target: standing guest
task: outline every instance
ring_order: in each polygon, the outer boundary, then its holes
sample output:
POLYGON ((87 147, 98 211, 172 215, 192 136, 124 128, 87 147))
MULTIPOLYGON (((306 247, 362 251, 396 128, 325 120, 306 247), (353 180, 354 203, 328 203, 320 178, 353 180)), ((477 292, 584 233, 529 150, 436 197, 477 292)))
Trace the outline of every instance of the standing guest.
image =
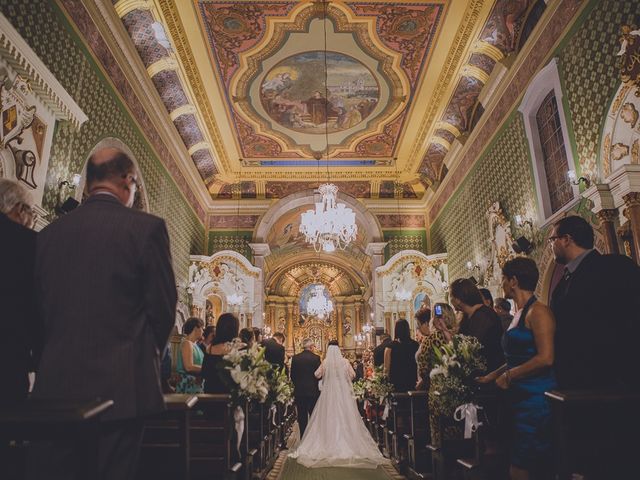
POLYGON ((303 340, 303 351, 293 356, 291 360, 291 370, 290 374, 294 387, 294 397, 297 413, 298 422, 300 430, 300 438, 304 433, 309 419, 320 394, 318 386, 318 380, 314 374, 321 364, 321 358, 312 351, 314 345, 312 340, 307 338, 303 340))
POLYGON ((262 345, 263 341, 263 338, 262 331, 260 328, 256 327, 252 327, 252 328, 254 335, 255 342, 259 345, 262 345))
POLYGON ((380 337, 380 344, 373 349, 373 359, 374 367, 379 367, 383 366, 384 362, 384 358, 385 350, 392 342, 391 338, 389 334, 383 333, 380 337))
POLYGON ((640 389, 640 378, 637 368, 636 342, 640 335, 640 296, 637 289, 640 284, 640 270, 629 257, 618 255, 602 255, 594 249, 594 238, 593 229, 585 219, 577 216, 568 216, 556 222, 548 239, 556 262, 564 267, 563 277, 553 291, 550 304, 557 321, 555 342, 556 358, 555 366, 559 387, 563 389, 590 389, 609 388, 640 389), (603 328, 603 323, 607 318, 612 322, 608 328, 603 328))
POLYGON ((38 338, 36 334, 40 329, 35 326, 36 319, 33 277, 36 246, 36 232, 29 228, 32 222, 32 212, 27 193, 18 183, 7 179, 0 179, 0 237, 2 244, 0 251, 0 263, 2 271, 0 278, 0 304, 2 308, 0 346, 0 382, 2 386, 2 395, 0 395, 0 406, 14 405, 25 399, 28 392, 28 371, 33 369, 32 365, 31 350, 35 348, 34 341, 38 338))
POLYGON ((200 318, 192 317, 187 320, 183 326, 183 333, 185 336, 181 341, 177 359, 176 371, 180 377, 176 386, 176 393, 203 393, 202 380, 200 376, 204 354, 198 346, 198 342, 202 339, 204 326, 204 322, 200 318))
POLYGON ((513 437, 511 442, 510 475, 511 480, 527 480, 531 478, 547 478, 552 467, 549 460, 553 458, 552 442, 551 408, 544 392, 552 390, 556 387, 555 378, 551 368, 554 360, 554 344, 555 320, 549 307, 537 301, 534 292, 539 277, 539 273, 534 261, 528 258, 518 257, 504 263, 502 271, 502 286, 505 297, 514 300, 518 310, 516 315, 517 319, 504 335, 503 344, 507 364, 477 380, 481 383, 495 382, 499 388, 506 389, 513 416, 513 437))
POLYGON ((357 381, 363 378, 364 378, 364 365, 362 355, 357 355, 353 365, 352 367, 354 370, 356 375, 354 381, 357 381))
POLYGON ((482 296, 483 300, 483 304, 488 307, 493 309, 494 307, 494 300, 492 295, 490 291, 486 288, 480 288, 479 290, 482 296))
POLYGON ((204 381, 204 393, 229 393, 229 383, 231 380, 228 371, 222 370, 219 366, 223 361, 223 357, 231 351, 231 345, 234 339, 238 338, 239 324, 239 320, 231 313, 224 313, 218 319, 216 326, 216 335, 212 343, 206 351, 202 365, 201 374, 204 381))
MULTIPOLYGON (((98 472, 101 479, 134 479, 143 428, 143 417, 164 411, 165 407, 160 385, 160 355, 164 350, 175 319, 177 296, 170 255, 169 240, 164 220, 131 208, 138 183, 134 164, 124 152, 114 148, 104 148, 93 153, 88 161, 86 181, 89 197, 81 207, 51 223, 38 235, 35 274, 36 288, 44 324, 44 345, 33 395, 38 399, 86 400, 94 398, 111 399, 115 404, 102 415, 99 437, 98 472)), ((34 453, 35 460, 29 463, 35 478, 68 478, 71 474, 77 446, 58 444, 34 453)))
POLYGON ((500 319, 503 331, 506 332, 510 325, 513 320, 513 315, 511 315, 511 305, 507 299, 499 297, 495 299, 494 306, 494 311, 496 312, 500 319))
POLYGON ((255 334, 252 328, 242 328, 239 333, 239 337, 240 341, 246 345, 246 348, 250 348, 255 342, 255 334))
POLYGON ((197 344, 204 354, 208 346, 212 343, 215 336, 215 325, 207 325, 204 329, 202 336, 202 340, 197 344))
POLYGON ((275 365, 279 365, 281 367, 285 367, 285 350, 284 346, 285 338, 284 334, 280 332, 275 332, 272 337, 264 341, 263 345, 265 349, 265 359, 269 362, 275 365))
POLYGON ((455 309, 465 313, 459 327, 459 334, 476 337, 483 346, 482 352, 487 363, 487 371, 493 371, 504 363, 504 356, 501 345, 502 329, 500 321, 495 311, 485 305, 481 293, 470 279, 457 279, 451 285, 450 290, 451 302, 455 309))
POLYGON ((416 353, 420 345, 410 337, 410 329, 408 321, 404 319, 399 319, 395 325, 394 335, 395 339, 385 350, 384 357, 384 371, 389 377, 390 382, 394 385, 394 391, 399 392, 406 392, 415 388, 417 375, 416 353))
POLYGON ((414 318, 415 318, 418 331, 417 331, 421 336, 420 344, 416 353, 417 371, 417 377, 416 390, 426 390, 426 385, 428 385, 428 377, 430 370, 428 372, 425 364, 430 354, 432 345, 426 342, 431 333, 430 325, 431 317, 431 311, 428 307, 423 307, 415 313, 414 318))

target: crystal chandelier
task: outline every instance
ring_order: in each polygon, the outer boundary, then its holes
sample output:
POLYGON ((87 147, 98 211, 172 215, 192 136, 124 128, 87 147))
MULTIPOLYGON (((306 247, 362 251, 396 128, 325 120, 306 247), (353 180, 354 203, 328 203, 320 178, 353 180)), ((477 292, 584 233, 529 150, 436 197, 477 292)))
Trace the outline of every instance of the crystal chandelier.
POLYGON ((399 301, 406 301, 410 300, 411 296, 411 292, 405 288, 401 287, 396 290, 395 295, 395 299, 399 301))
POLYGON ((336 203, 338 188, 335 184, 326 183, 321 185, 318 190, 321 195, 321 201, 315 203, 315 210, 309 209, 301 215, 300 232, 305 236, 305 240, 313 245, 316 252, 323 251, 329 253, 335 251, 337 247, 344 250, 350 242, 355 240, 357 233, 357 226, 355 222, 355 213, 343 203, 336 203))
POLYGON ((325 291, 323 285, 315 285, 313 293, 309 298, 307 305, 307 313, 322 318, 333 311, 333 302, 329 300, 325 297, 325 291))
MULTIPOLYGON (((244 298, 240 293, 238 286, 238 259, 236 259, 235 268, 235 275, 234 280, 235 286, 235 292, 227 296, 227 301, 228 305, 233 306, 239 306, 243 304, 244 298)), ((235 194, 237 198, 236 230, 236 237, 238 237, 239 229, 239 222, 240 200, 242 191, 241 188, 241 183, 239 179, 238 182, 232 186, 232 194, 235 194)))

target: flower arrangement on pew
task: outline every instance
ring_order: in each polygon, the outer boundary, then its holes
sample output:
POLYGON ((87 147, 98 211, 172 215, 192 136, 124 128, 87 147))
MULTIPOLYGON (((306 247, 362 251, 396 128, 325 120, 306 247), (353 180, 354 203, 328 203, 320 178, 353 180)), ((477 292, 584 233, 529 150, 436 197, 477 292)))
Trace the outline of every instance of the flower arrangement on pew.
POLYGON ((377 410, 377 406, 384 407, 383 420, 388 413, 389 405, 388 399, 390 395, 394 390, 393 386, 390 382, 387 375, 384 374, 382 367, 376 367, 372 374, 353 383, 353 388, 354 396, 357 400, 364 401, 364 407, 368 417, 372 417, 372 408, 377 410))
POLYGON ((224 361, 222 367, 226 370, 228 370, 231 381, 229 385, 234 404, 238 404, 243 400, 254 400, 260 403, 265 403, 269 397, 270 389, 269 379, 272 373, 272 365, 264 359, 264 349, 258 345, 254 345, 249 348, 243 349, 244 344, 240 342, 234 342, 229 353, 222 357, 224 361))
POLYGON ((279 403, 285 406, 288 406, 293 403, 293 393, 294 389, 293 384, 289 378, 284 367, 280 368, 273 366, 273 369, 269 377, 269 392, 268 403, 279 403))
POLYGON ((439 346, 434 346, 432 350, 434 367, 430 373, 431 385, 430 391, 434 394, 434 401, 430 401, 430 406, 433 414, 440 416, 453 417, 457 409, 469 403, 472 399, 474 388, 473 376, 486 369, 486 363, 481 352, 482 346, 476 338, 459 334, 453 336, 449 343, 439 346))

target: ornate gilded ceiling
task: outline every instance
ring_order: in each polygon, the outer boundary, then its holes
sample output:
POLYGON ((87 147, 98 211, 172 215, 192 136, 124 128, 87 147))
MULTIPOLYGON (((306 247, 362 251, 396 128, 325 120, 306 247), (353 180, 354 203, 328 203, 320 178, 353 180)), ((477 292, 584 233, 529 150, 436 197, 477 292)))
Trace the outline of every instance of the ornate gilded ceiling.
POLYGON ((314 187, 329 177, 346 193, 361 199, 420 199, 446 176, 445 159, 455 140, 469 133, 482 113, 477 100, 496 63, 517 49, 518 38, 534 0, 331 1, 327 0, 224 1, 206 0, 114 0, 114 7, 141 58, 173 124, 182 139, 192 162, 213 199, 232 199, 230 184, 241 181, 243 198, 278 198, 314 187))

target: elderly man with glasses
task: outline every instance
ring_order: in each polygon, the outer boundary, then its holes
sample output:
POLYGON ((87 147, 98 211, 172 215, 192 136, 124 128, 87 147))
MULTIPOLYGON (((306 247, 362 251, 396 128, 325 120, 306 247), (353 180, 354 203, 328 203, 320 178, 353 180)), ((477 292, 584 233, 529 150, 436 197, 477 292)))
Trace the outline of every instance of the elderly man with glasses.
POLYGON ((25 399, 28 391, 28 372, 32 364, 31 353, 34 348, 36 314, 33 283, 33 274, 36 243, 36 232, 30 229, 33 217, 28 193, 21 185, 14 181, 6 179, 0 179, 0 259, 0 306, 2 304, 0 346, 0 382, 3 392, 0 396, 0 406, 13 405, 25 399))

